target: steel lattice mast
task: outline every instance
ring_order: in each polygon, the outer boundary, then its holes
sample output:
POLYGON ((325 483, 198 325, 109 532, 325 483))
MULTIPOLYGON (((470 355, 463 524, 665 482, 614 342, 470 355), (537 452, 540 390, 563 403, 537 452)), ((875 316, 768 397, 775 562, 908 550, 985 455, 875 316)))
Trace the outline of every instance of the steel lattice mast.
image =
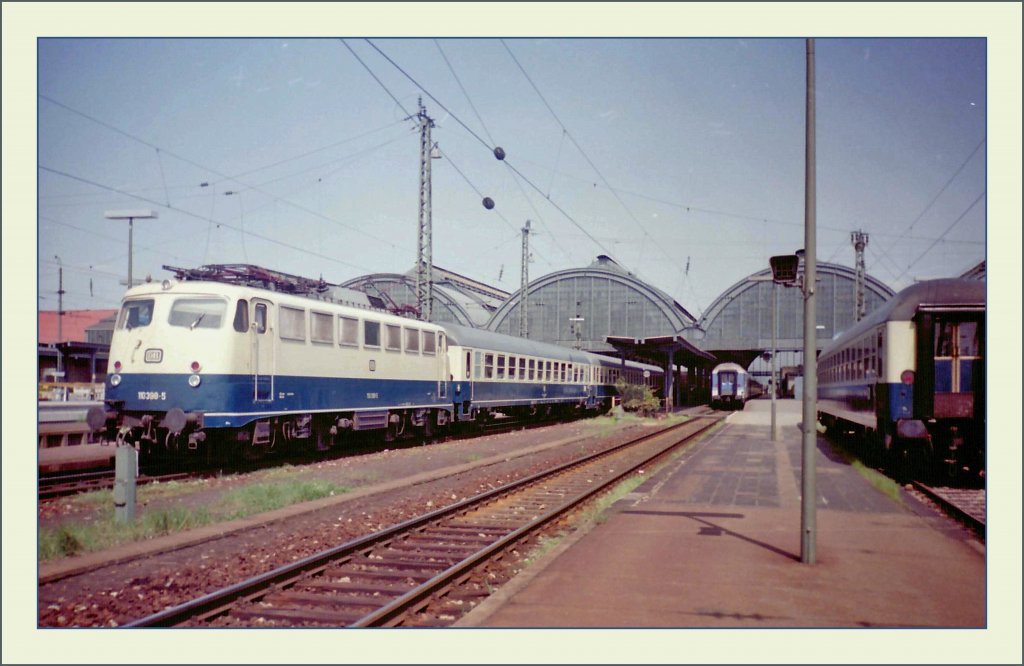
POLYGON ((851 232, 851 241, 855 249, 855 268, 856 272, 855 277, 855 315, 856 321, 860 321, 866 315, 865 287, 866 275, 864 255, 865 248, 868 243, 868 233, 861 231, 851 232))
POLYGON ((431 129, 434 125, 434 120, 427 115, 421 97, 418 101, 419 110, 416 116, 420 124, 420 182, 417 267, 416 274, 416 296, 420 320, 429 321, 432 317, 432 232, 431 209, 431 150, 433 146, 431 140, 431 129))
POLYGON ((529 280, 528 276, 529 244, 530 222, 528 219, 522 229, 522 254, 521 277, 520 318, 520 337, 528 338, 528 284, 529 280))

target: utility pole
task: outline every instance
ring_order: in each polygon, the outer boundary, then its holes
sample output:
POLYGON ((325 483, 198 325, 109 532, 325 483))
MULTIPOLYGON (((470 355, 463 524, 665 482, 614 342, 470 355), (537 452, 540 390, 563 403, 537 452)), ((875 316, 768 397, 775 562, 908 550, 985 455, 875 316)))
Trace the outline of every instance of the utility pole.
POLYGON ((421 145, 420 156, 420 182, 417 267, 416 274, 416 293, 419 319, 430 322, 432 315, 432 232, 431 209, 431 159, 440 155, 431 141, 431 129, 434 125, 434 120, 427 115, 421 97, 418 101, 419 110, 415 117, 419 120, 421 145))
POLYGON ((58 261, 59 265, 59 278, 58 299, 58 333, 57 356, 57 380, 61 382, 63 378, 62 357, 63 353, 60 346, 63 342, 62 326, 63 310, 63 295, 65 292, 63 289, 63 269, 60 257, 55 255, 55 257, 58 261))
POLYGON ((524 338, 528 338, 528 274, 529 246, 530 220, 527 220, 522 230, 522 253, 521 276, 520 320, 520 337, 524 338))
POLYGON ((865 267, 864 252, 865 248, 868 243, 868 233, 859 230, 851 233, 851 241, 855 249, 855 268, 856 272, 855 283, 855 321, 860 321, 866 315, 865 288, 866 271, 865 267))

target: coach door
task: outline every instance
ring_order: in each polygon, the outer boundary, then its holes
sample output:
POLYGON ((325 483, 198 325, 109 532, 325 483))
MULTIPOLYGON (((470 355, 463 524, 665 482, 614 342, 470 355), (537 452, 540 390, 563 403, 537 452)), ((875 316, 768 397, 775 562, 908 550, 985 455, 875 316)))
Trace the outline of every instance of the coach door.
POLYGON ((252 364, 254 400, 258 402, 272 401, 274 394, 275 351, 274 328, 272 323, 273 305, 268 301, 261 299, 252 299, 252 322, 251 326, 252 344, 252 364))
POLYGON ((945 318, 937 315, 934 330, 934 379, 935 393, 934 414, 936 418, 972 417, 974 413, 975 397, 983 385, 983 352, 982 347, 983 333, 980 319, 970 320, 945 318))

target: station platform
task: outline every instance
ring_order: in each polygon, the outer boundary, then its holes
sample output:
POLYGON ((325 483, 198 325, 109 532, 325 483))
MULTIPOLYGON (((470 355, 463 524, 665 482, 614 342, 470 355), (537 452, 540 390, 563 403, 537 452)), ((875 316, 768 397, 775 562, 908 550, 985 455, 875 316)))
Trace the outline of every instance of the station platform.
POLYGON ((633 492, 616 502, 592 529, 560 545, 457 623, 459 627, 580 628, 986 628, 986 547, 964 529, 896 487, 887 495, 835 452, 823 435, 817 436, 815 563, 801 562, 801 402, 777 400, 778 439, 773 442, 770 431, 771 401, 759 400, 728 416, 726 424, 654 474, 633 492))

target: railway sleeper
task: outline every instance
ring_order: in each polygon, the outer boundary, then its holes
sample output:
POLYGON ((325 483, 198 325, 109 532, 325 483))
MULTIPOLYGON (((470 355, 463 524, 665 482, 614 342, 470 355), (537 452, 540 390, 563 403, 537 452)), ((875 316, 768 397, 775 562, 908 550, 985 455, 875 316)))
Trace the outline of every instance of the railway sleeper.
POLYGON ((354 592, 350 594, 330 594, 289 590, 276 593, 265 597, 264 602, 273 604, 275 606, 291 606, 327 608, 336 607, 346 608, 350 607, 365 608, 372 610, 386 605, 399 595, 379 591, 364 593, 354 592))
POLYGON ((231 617, 241 620, 249 621, 260 620, 275 622, 282 622, 288 625, 316 623, 331 626, 346 626, 362 618, 365 614, 351 612, 347 613, 314 609, 240 608, 232 611, 231 617))

